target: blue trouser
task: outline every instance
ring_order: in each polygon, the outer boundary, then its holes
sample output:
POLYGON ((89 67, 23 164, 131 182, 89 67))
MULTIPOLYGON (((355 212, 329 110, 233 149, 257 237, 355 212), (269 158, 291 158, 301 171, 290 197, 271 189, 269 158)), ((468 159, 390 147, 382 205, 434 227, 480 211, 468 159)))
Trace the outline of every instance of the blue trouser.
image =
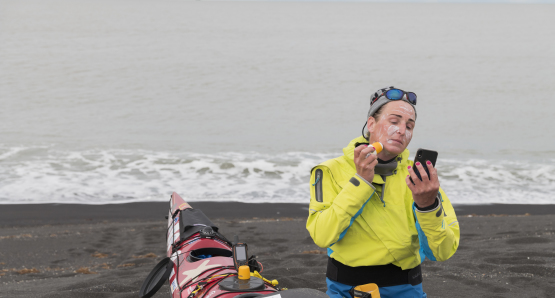
MULTIPOLYGON (((427 298, 426 292, 424 294, 422 287, 421 283, 413 287, 411 284, 402 285, 386 287, 380 287, 379 290, 381 298, 427 298)), ((349 292, 353 287, 353 286, 346 285, 326 278, 326 281, 328 289, 326 293, 330 298, 353 298, 349 292)))

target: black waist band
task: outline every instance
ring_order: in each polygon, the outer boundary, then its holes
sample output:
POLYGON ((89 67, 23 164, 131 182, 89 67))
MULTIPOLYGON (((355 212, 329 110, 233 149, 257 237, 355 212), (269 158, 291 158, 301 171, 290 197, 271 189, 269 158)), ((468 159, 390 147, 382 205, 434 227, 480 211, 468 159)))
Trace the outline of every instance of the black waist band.
POLYGON ((408 284, 410 284, 414 286, 422 283, 422 277, 420 265, 412 269, 403 270, 399 267, 392 264, 375 266, 367 266, 351 267, 343 264, 336 260, 329 258, 327 268, 326 277, 332 280, 351 286, 356 286, 374 282, 379 287, 384 287, 408 284))

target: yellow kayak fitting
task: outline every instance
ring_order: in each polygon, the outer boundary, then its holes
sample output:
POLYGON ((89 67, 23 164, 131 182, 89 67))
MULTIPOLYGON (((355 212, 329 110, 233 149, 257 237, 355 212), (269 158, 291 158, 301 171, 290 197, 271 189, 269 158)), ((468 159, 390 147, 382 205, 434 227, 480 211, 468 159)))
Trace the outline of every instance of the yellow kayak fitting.
POLYGON ((248 273, 250 273, 250 269, 249 266, 245 265, 241 266, 240 265, 238 272, 238 278, 241 280, 249 280, 251 275, 248 273))
POLYGON ((257 277, 270 284, 275 287, 276 286, 280 283, 276 280, 275 279, 270 281, 271 280, 266 279, 260 275, 261 274, 257 271, 253 271, 255 272, 251 272, 250 275, 254 277, 257 277))
POLYGON ((356 298, 380 298, 380 295, 378 286, 374 283, 370 283, 368 284, 360 285, 355 287, 353 292, 353 297, 356 298))

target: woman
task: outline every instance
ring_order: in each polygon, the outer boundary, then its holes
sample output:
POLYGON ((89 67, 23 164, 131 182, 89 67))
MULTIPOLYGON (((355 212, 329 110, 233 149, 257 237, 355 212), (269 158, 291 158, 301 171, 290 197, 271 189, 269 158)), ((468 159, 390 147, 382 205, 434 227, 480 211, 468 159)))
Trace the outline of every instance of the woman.
POLYGON ((454 210, 449 200, 439 185, 436 169, 428 161, 426 165, 409 161, 407 147, 411 141, 416 122, 416 95, 393 87, 377 90, 372 97, 366 125, 363 130, 363 136, 354 139, 343 150, 344 155, 327 161, 312 169, 310 210, 307 222, 307 228, 316 245, 327 248, 329 257, 326 278, 328 289, 327 293, 331 298, 352 297, 349 292, 355 286, 370 283, 378 284, 381 297, 427 297, 422 288, 421 262, 427 257, 433 261, 445 261, 456 252, 460 237, 459 227, 454 210), (376 155, 371 145, 375 142, 382 142, 383 150, 376 155), (422 181, 415 174, 413 166, 417 167, 422 176, 422 181), (425 174, 424 165, 429 169, 430 175, 425 174))

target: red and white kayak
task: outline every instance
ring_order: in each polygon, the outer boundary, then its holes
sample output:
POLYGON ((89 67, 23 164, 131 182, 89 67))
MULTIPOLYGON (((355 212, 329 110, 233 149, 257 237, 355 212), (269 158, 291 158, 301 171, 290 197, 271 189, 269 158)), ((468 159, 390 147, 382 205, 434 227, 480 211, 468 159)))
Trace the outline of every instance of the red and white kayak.
POLYGON ((170 284, 171 298, 240 298, 271 297, 275 298, 326 297, 328 296, 320 291, 309 289, 298 289, 282 291, 275 287, 276 283, 263 278, 260 274, 263 266, 254 259, 249 259, 251 277, 242 282, 238 280, 238 273, 233 260, 233 244, 218 232, 218 228, 198 209, 194 209, 177 194, 173 193, 170 200, 170 208, 168 216, 167 241, 167 257, 157 264, 146 279, 140 291, 140 297, 147 298, 153 296, 160 287, 168 280, 170 284))

